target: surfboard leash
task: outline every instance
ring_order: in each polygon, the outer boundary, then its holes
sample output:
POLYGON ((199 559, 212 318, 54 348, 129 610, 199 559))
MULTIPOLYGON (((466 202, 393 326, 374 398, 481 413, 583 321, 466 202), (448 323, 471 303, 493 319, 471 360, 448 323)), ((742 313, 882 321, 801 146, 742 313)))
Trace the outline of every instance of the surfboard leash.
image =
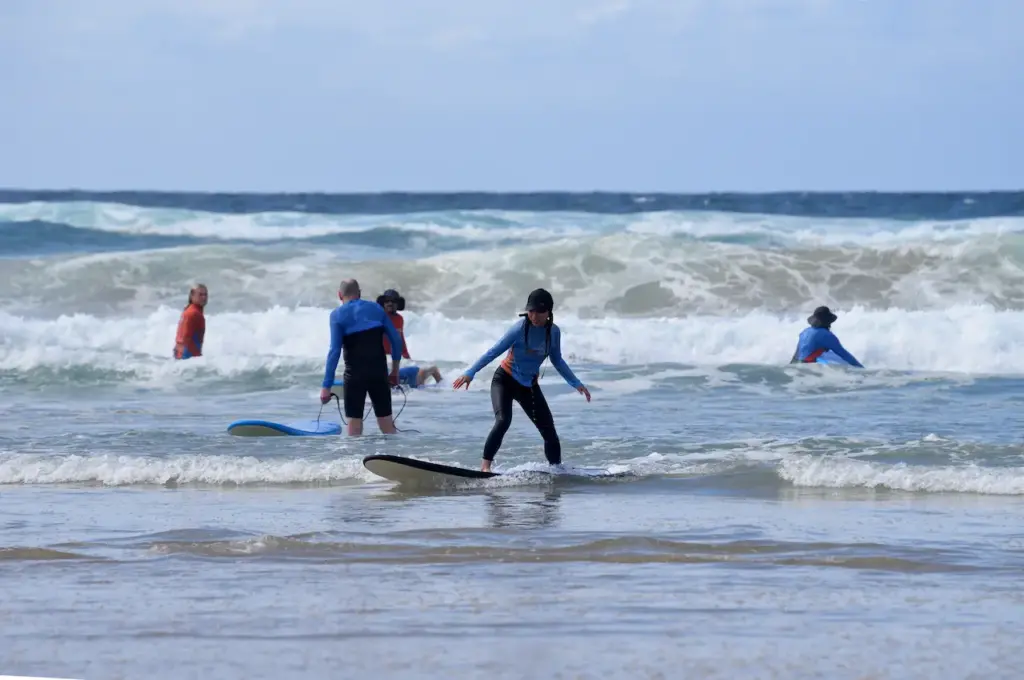
MULTIPOLYGON (((403 403, 396 414, 393 417, 393 422, 397 421, 407 404, 407 391, 402 385, 392 386, 392 391, 396 391, 401 393, 403 397, 403 403)), ((332 392, 331 397, 336 403, 336 407, 343 426, 347 426, 347 422, 343 414, 338 395, 332 392)), ((316 420, 318 429, 323 409, 326 403, 322 403, 316 420)), ((364 412, 363 421, 368 417, 372 409, 372 403, 364 412)), ((420 432, 417 430, 412 429, 406 430, 402 430, 395 425, 396 430, 403 432, 420 432)))
MULTIPOLYGON (((403 403, 393 418, 393 422, 397 421, 399 415, 403 412, 407 402, 407 397, 408 391, 406 387, 401 385, 395 385, 391 390, 401 392, 403 397, 403 403)), ((396 423, 395 429, 400 432, 415 432, 419 433, 421 431, 415 429, 403 430, 399 428, 396 423)))
MULTIPOLYGON (((336 394, 332 393, 330 398, 335 400, 337 409, 343 426, 347 426, 347 422, 344 417, 341 407, 339 398, 336 394)), ((327 402, 321 403, 320 409, 316 420, 318 429, 323 409, 327 402)), ((367 409, 367 413, 364 413, 364 420, 369 410, 367 409)))

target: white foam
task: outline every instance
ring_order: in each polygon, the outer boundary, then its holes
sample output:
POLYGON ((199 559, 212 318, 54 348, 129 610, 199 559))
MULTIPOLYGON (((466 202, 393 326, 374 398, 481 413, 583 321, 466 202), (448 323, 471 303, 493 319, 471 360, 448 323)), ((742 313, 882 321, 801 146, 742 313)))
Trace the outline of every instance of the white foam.
MULTIPOLYGON (((231 485, 334 484, 376 482, 381 479, 364 468, 358 458, 275 458, 262 460, 251 456, 188 454, 154 457, 103 454, 88 456, 0 452, 0 485, 63 484, 99 484, 107 486, 151 485, 231 485)), ((879 463, 836 457, 786 454, 786 446, 776 450, 752 444, 749 448, 674 454, 651 454, 605 465, 608 472, 626 472, 642 476, 670 474, 701 475, 716 474, 758 463, 775 462, 778 477, 799 487, 850 488, 880 488, 898 491, 1024 495, 1024 467, 924 466, 879 463)), ((544 463, 530 462, 497 468, 508 476, 487 483, 499 485, 516 485, 522 482, 520 473, 546 469, 544 463)))
MULTIPOLYGON (((143 317, 100 318, 84 314, 67 315, 54 319, 28 319, 0 312, 0 370, 26 371, 41 367, 58 369, 85 366, 135 373, 140 380, 164 381, 211 371, 221 376, 286 367, 315 371, 322 370, 329 342, 327 322, 329 308, 274 308, 259 312, 208 313, 204 357, 179 363, 170 359, 180 308, 162 307, 143 317)), ((654 363, 672 363, 712 367, 727 364, 787 365, 804 320, 754 312, 729 318, 709 317, 646 319, 586 319, 558 316, 563 335, 563 353, 574 368, 583 363, 632 366, 654 363)), ((984 374, 1024 374, 1024 351, 1014 339, 1024 333, 1024 313, 969 306, 937 311, 849 311, 834 328, 846 347, 870 369, 984 374)), ((466 368, 495 342, 514 320, 452 319, 436 313, 405 312, 405 332, 413 358, 419 362, 446 362, 466 368)), ((829 367, 794 367, 798 379, 857 382, 866 374, 829 367)), ((561 380, 550 366, 545 370, 549 380, 561 380)))
MULTIPOLYGON (((675 213, 625 216, 579 216, 523 213, 512 218, 460 213, 394 217, 403 227, 415 230, 418 218, 480 242, 485 247, 424 257, 422 248, 408 244, 405 248, 361 246, 323 247, 297 241, 271 245, 210 245, 22 260, 0 259, 0 306, 9 310, 31 310, 32 314, 73 311, 120 313, 150 311, 159 304, 178 304, 194 280, 206 282, 218 308, 249 311, 276 304, 306 305, 332 302, 341 277, 357 277, 368 297, 386 288, 399 288, 410 302, 410 310, 482 317, 519 311, 530 289, 542 285, 556 296, 558 313, 582 317, 734 314, 739 310, 807 313, 821 303, 845 310, 854 307, 940 310, 955 305, 989 304, 1010 308, 1024 308, 1024 267, 1014 241, 993 235, 1022 228, 1024 220, 974 221, 948 230, 965 236, 963 240, 942 239, 926 225, 902 226, 874 221, 847 228, 842 221, 793 222, 797 218, 675 213), (691 234, 756 230, 770 243, 719 243, 677 238, 676 228, 691 234), (491 248, 489 241, 518 236, 530 242, 491 248), (898 241, 881 248, 876 242, 884 236, 898 241), (788 248, 777 247, 775 240, 793 241, 788 248), (793 237, 810 229, 814 237, 793 237)), ((386 216, 328 216, 339 229, 365 229, 394 219, 386 216)), ((207 230, 226 237, 269 228, 246 220, 270 219, 265 215, 211 216, 245 222, 238 232, 216 225, 207 230)), ((317 216, 295 214, 295 226, 282 226, 280 235, 320 228, 317 216)), ((61 210, 56 204, 40 204, 40 209, 61 210)))
POLYGON ((840 458, 794 457, 783 460, 778 469, 780 478, 801 487, 850 488, 862 487, 867 488, 879 487, 892 490, 916 492, 949 492, 1008 495, 1024 495, 1024 467, 1008 467, 986 468, 973 465, 961 466, 916 466, 900 463, 891 465, 840 458))
POLYGON ((684 235, 700 239, 713 239, 725 237, 758 236, 772 239, 779 244, 810 246, 855 246, 879 248, 896 248, 912 244, 938 243, 953 244, 975 239, 1019 233, 1024 229, 1024 219, 1015 217, 997 217, 951 220, 898 220, 875 218, 827 218, 748 213, 668 211, 637 214, 631 217, 626 229, 630 233, 654 235, 684 235))
POLYGON ((334 483, 349 481, 368 481, 372 477, 357 459, 312 460, 303 458, 262 460, 249 456, 176 455, 163 458, 153 458, 104 454, 92 456, 72 455, 45 455, 0 453, 0 484, 48 484, 95 483, 110 486, 149 484, 164 485, 171 483, 180 484, 239 485, 251 484, 334 483))

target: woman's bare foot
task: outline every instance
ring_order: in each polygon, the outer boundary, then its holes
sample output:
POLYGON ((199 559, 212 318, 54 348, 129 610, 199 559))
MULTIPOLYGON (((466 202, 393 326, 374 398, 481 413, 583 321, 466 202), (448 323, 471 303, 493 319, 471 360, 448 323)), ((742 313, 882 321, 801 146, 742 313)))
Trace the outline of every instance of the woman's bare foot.
POLYGON ((481 467, 481 472, 491 472, 491 461, 482 458, 481 467))

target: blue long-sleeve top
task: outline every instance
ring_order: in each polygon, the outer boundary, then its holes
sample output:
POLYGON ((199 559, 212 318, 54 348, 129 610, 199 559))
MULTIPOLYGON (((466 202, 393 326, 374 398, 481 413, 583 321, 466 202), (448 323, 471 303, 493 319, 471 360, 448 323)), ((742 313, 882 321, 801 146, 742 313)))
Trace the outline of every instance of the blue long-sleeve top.
POLYGON ((559 327, 553 323, 550 329, 550 346, 547 345, 547 328, 530 326, 528 337, 524 337, 526 324, 531 324, 527 318, 512 324, 500 339, 464 373, 472 379, 481 369, 489 364, 503 352, 508 352, 501 365, 516 381, 525 386, 530 386, 539 373, 540 367, 545 358, 550 358, 551 363, 570 386, 577 389, 583 385, 563 359, 560 344, 561 337, 559 327))
POLYGON ((401 337, 383 307, 373 301, 358 299, 347 302, 332 310, 329 318, 330 334, 330 347, 326 360, 325 372, 322 387, 329 388, 335 383, 335 374, 346 337, 380 328, 380 333, 370 335, 365 343, 361 342, 356 346, 346 347, 346 366, 350 363, 350 350, 352 353, 351 360, 356 361, 368 357, 372 359, 375 354, 383 362, 383 346, 381 334, 386 334, 390 341, 391 355, 394 362, 400 362, 403 344, 401 337))
POLYGON ((794 361, 805 362, 812 356, 811 362, 826 351, 831 351, 852 365, 858 367, 863 368, 862 364, 849 352, 844 348, 835 334, 829 329, 810 326, 800 333, 794 361))

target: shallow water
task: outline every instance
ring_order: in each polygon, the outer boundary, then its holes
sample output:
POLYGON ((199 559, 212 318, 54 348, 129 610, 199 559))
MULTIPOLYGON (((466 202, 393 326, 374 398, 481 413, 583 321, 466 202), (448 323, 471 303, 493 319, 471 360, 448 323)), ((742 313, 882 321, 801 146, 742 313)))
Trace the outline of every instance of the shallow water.
MULTIPOLYGON (((418 214, 276 213, 277 206, 211 213, 207 197, 183 197, 178 208, 50 201, 0 206, 0 397, 0 673, 81 678, 481 677, 494 678, 1015 678, 1024 659, 1020 581, 1024 560, 1024 456, 1019 415, 1024 393, 1024 356, 1013 341, 1024 318, 1016 242, 1020 210, 984 196, 927 206, 923 197, 803 197, 808 218, 675 209, 659 212, 557 212, 518 203, 484 212, 417 204, 418 214), (545 467, 539 437, 518 409, 496 464, 503 476, 437 492, 399 489, 362 468, 363 455, 385 452, 476 468, 491 418, 486 368, 465 393, 447 387, 513 321, 528 291, 540 283, 555 290, 567 359, 594 394, 589 405, 548 366, 541 381, 561 433, 565 463, 621 473, 615 480, 530 474, 545 467), (410 300, 405 329, 414 358, 441 366, 444 385, 395 396, 401 435, 363 437, 237 438, 225 431, 234 419, 304 420, 317 417, 329 311, 339 277, 358 275, 368 291, 397 285, 410 300), (868 369, 786 365, 807 311, 824 300, 841 310, 837 333, 868 369), (183 363, 167 360, 184 290, 200 274, 211 289, 205 357, 183 363), (829 217, 847 209, 870 220, 829 217)), ((746 209, 771 212, 772 197, 757 197, 746 209)))
MULTIPOLYGON (((976 411, 999 418, 998 400, 940 382, 917 388, 944 426, 916 431, 914 418, 895 419, 876 389, 811 400, 782 387, 661 388, 611 398, 597 389, 591 404, 546 379, 569 463, 633 472, 627 479, 541 478, 515 474, 444 491, 403 491, 361 469, 361 456, 384 451, 475 467, 488 422, 486 391, 421 390, 410 394, 398 424, 420 432, 363 438, 237 438, 223 432, 234 416, 317 417, 313 391, 225 396, 107 395, 82 405, 64 401, 59 425, 50 420, 61 402, 39 399, 0 426, 8 452, 0 460, 5 607, 5 672, 80 678, 263 677, 379 674, 383 677, 501 677, 721 677, 1010 677, 1021 659, 1019 582, 1024 560, 1019 446, 985 439, 969 427, 976 411), (822 432, 806 425, 839 403, 847 415, 822 432), (944 438, 959 428, 964 441, 944 438)), ((539 469, 543 460, 533 427, 517 412, 497 469, 539 469)))

